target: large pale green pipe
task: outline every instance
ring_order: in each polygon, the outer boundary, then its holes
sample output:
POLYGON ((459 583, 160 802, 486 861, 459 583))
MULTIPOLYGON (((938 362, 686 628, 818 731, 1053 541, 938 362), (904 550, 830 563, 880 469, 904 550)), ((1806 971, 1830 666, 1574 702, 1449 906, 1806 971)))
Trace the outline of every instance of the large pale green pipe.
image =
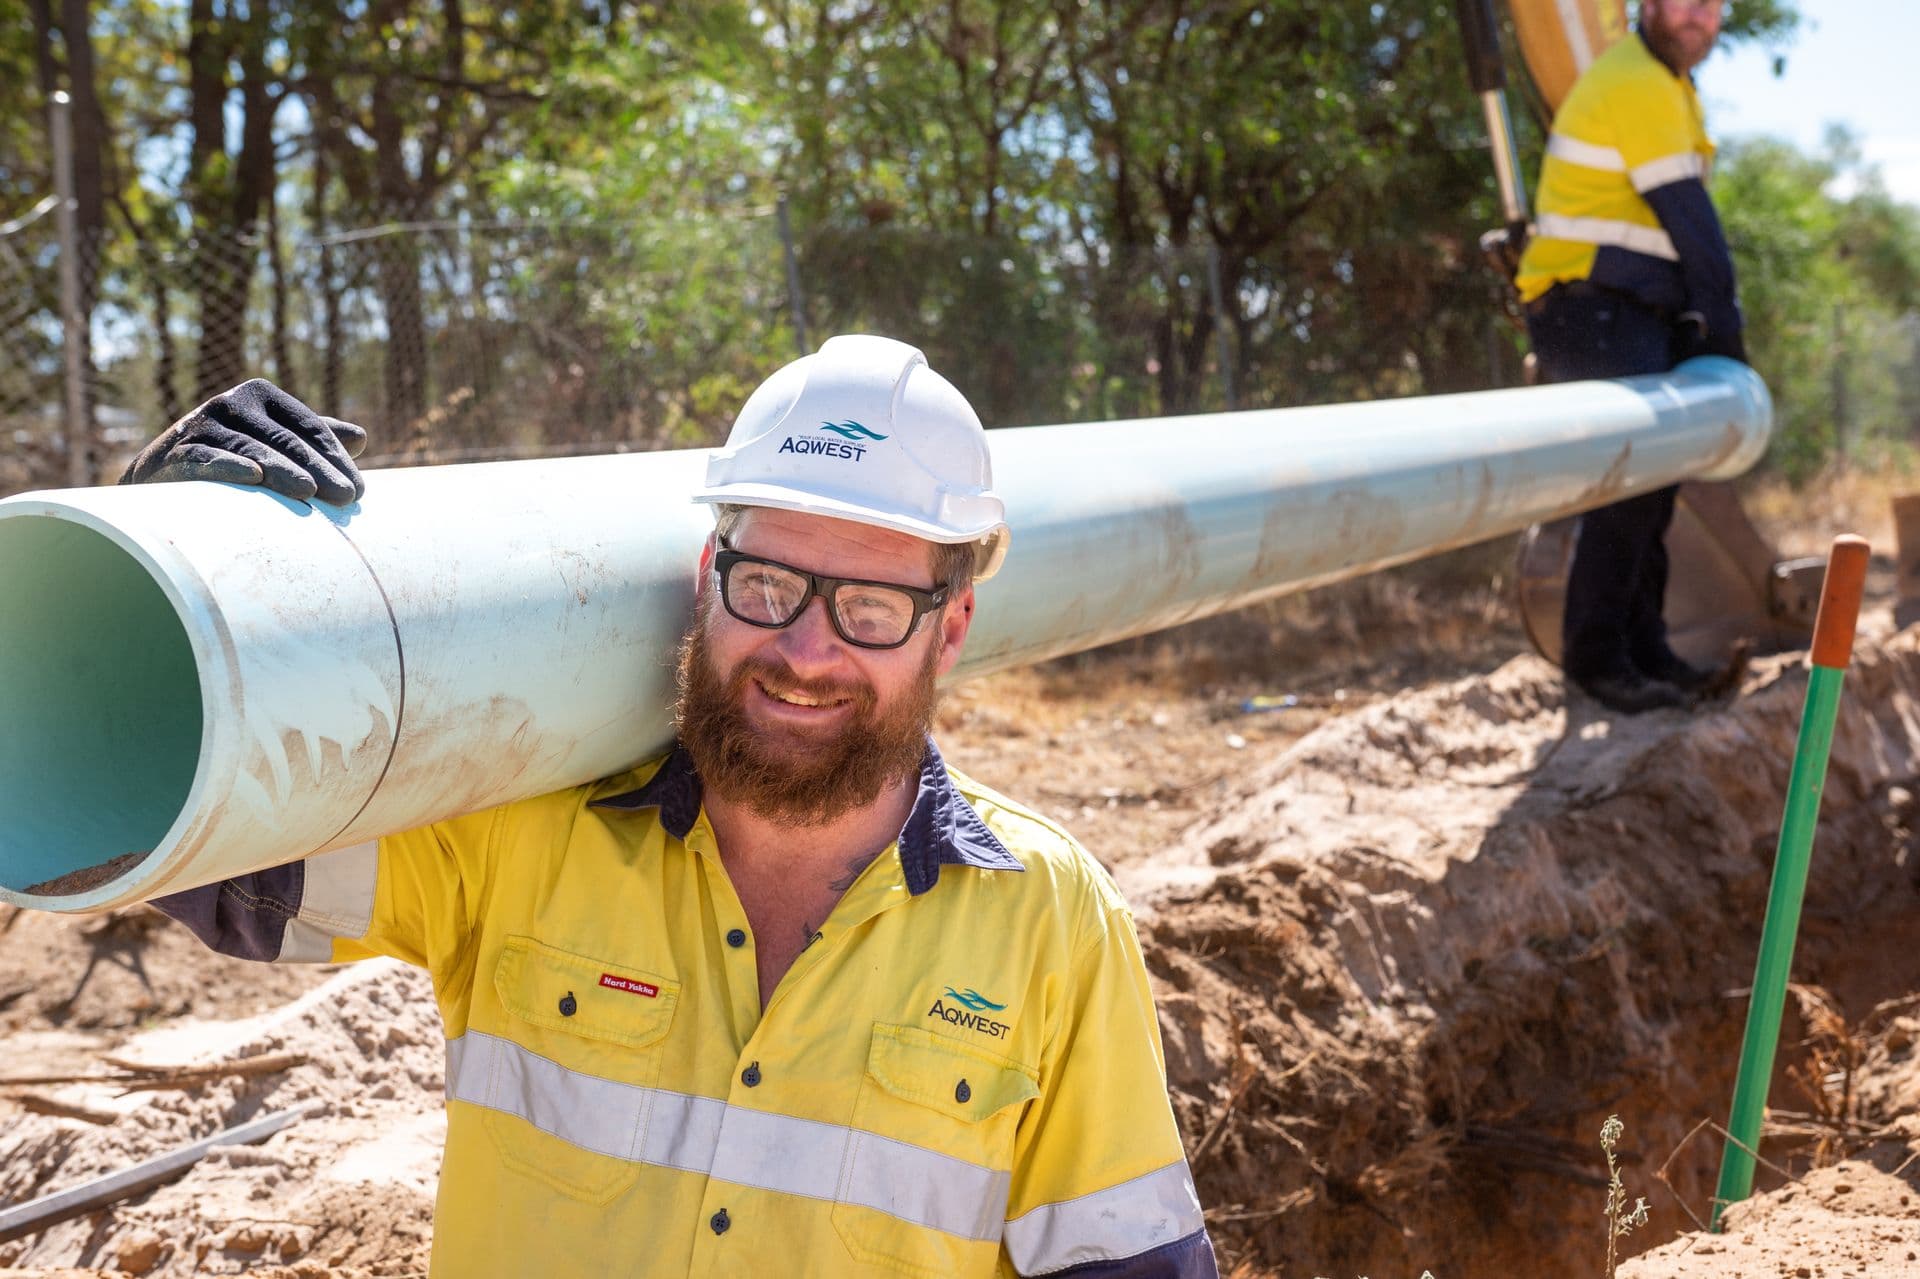
MULTIPOLYGON (((702 476, 704 453, 677 452, 373 472, 364 501, 343 512, 218 485, 166 485, 26 494, 0 503, 0 899, 47 910, 88 910, 136 900, 612 773, 645 757, 669 740, 672 655, 688 616, 708 514, 687 500, 702 476)), ((1014 547, 1003 571, 985 584, 960 676, 1064 654, 1455 547, 1690 477, 1730 478, 1759 458, 1772 420, 1766 388, 1744 365, 1708 358, 1665 376, 1368 404, 994 431, 996 488, 1006 497, 1014 547)))

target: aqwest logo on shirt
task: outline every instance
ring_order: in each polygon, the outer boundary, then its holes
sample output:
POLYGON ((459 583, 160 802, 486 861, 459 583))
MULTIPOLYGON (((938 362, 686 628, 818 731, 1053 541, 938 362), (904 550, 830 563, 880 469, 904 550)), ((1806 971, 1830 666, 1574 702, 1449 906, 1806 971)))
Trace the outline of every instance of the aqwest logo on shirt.
POLYGON ((1004 1038, 1010 1028, 1009 1024, 991 1019, 984 1015, 986 1011, 1003 1012, 1007 1005, 994 1002, 969 987, 964 992, 955 990, 950 984, 943 993, 960 1007, 950 1006, 944 998, 936 998, 927 1016, 938 1018, 952 1025, 982 1033, 994 1038, 1004 1038))

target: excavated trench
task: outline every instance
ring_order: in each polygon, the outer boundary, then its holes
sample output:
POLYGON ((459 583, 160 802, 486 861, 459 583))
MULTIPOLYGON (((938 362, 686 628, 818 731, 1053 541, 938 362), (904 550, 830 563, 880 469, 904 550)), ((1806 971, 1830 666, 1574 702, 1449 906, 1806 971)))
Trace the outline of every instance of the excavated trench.
MULTIPOLYGON (((1624 1177, 1654 1211, 1627 1251, 1656 1246, 1690 1224, 1652 1175, 1702 1118, 1725 1122, 1786 784, 1807 678, 1788 657, 1761 664, 1737 701, 1703 713, 1604 719, 1589 701, 1565 699, 1556 671, 1528 657, 1481 678, 1404 696, 1324 726, 1241 786, 1239 801, 1123 884, 1142 905, 1142 931, 1160 990, 1170 1079, 1223 1262, 1286 1275, 1600 1274, 1606 1171, 1596 1135, 1609 1113, 1625 1120, 1624 1177)), ((1920 948, 1911 944, 1920 892, 1914 780, 1920 750, 1920 641, 1911 633, 1859 651, 1842 700, 1793 979, 1823 988, 1849 1018, 1920 989, 1920 948)), ((1719 1163, 1716 1141, 1687 1142, 1668 1171, 1674 1190, 1704 1215, 1719 1163)), ((1791 1007, 1772 1104, 1806 1109, 1783 1081, 1800 1038, 1791 1007)))

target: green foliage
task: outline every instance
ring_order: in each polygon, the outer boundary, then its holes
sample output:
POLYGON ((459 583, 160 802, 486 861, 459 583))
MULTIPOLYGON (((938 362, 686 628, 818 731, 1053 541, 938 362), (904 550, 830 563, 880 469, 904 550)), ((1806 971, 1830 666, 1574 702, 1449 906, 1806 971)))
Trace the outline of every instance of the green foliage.
POLYGON ((1920 211, 1891 200, 1843 133, 1831 138, 1823 155, 1807 155, 1776 139, 1752 139, 1724 148, 1712 186, 1736 262, 1748 331, 1749 353, 1773 390, 1777 423, 1770 457, 1796 482, 1835 458, 1841 448, 1863 458, 1920 430, 1914 387, 1920 368, 1920 332, 1914 316, 1920 297, 1920 211))
MULTIPOLYGON (((750 0, 401 0, 324 4, 93 0, 96 80, 108 127, 109 220, 120 234, 102 250, 102 324, 122 335, 100 355, 110 400, 144 406, 190 393, 209 330, 234 327, 248 362, 385 427, 386 448, 445 429, 474 447, 610 438, 657 445, 715 438, 743 392, 806 336, 870 327, 918 340, 998 424, 1177 413, 1456 390, 1516 381, 1520 343, 1473 242, 1500 218, 1480 113, 1466 85, 1452 5, 1443 0, 750 0), (281 261, 241 198, 268 164, 281 261), (792 297, 774 207, 789 209, 801 295, 792 297), (400 220, 432 226, 335 243, 322 233, 400 220), (273 146, 248 150, 244 135, 265 123, 273 146)), ((1741 272, 1752 352, 1780 407, 1774 462, 1799 477, 1846 447, 1863 456, 1920 425, 1913 313, 1920 307, 1920 228, 1839 137, 1813 157, 1762 139, 1726 148, 1714 189, 1741 272)), ((0 30, 0 214, 25 209, 47 185, 33 26, 16 13, 0 30)), ((1729 10, 1727 37, 1785 49, 1800 18, 1794 0, 1742 0, 1729 10)), ((1543 139, 1523 111, 1518 122, 1530 169, 1543 139)))
POLYGON ((1731 43, 1755 41, 1776 49, 1784 47, 1798 29, 1800 18, 1797 4, 1792 0, 1735 0, 1727 5, 1723 27, 1723 38, 1731 43))
MULTIPOLYGON (((605 121, 605 128, 534 128, 527 151, 489 174, 490 200, 515 216, 729 221, 763 214, 782 196, 792 209, 809 335, 865 326, 913 336, 978 396, 988 421, 1023 422, 1220 409, 1231 386, 1243 406, 1484 385, 1494 292, 1469 246, 1494 209, 1475 105, 1465 90, 1450 7, 1432 0, 1187 4, 1164 0, 966 1, 933 9, 899 0, 714 5, 656 12, 625 41, 587 41, 555 68, 544 119, 605 121)), ((790 350, 783 263, 765 244, 738 287, 715 288, 695 275, 731 276, 734 263, 698 258, 683 286, 703 299, 706 327, 764 336, 763 361, 790 350)), ((604 309, 607 324, 658 330, 657 317, 604 309)), ((1497 334, 1490 356, 1507 367, 1518 362, 1511 337, 1497 334)))

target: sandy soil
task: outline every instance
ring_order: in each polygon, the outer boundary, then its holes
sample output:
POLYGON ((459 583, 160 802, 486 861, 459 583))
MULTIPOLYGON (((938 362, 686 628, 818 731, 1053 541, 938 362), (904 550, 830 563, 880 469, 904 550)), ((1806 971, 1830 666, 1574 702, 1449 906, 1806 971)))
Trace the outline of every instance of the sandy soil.
MULTIPOLYGON (((1108 864, 1136 902, 1159 1000, 1174 1096, 1225 1270, 1243 1276, 1602 1275, 1606 1175, 1596 1133, 1607 1114, 1622 1115, 1625 1190, 1653 1207, 1622 1276, 1920 1275, 1920 954, 1910 944, 1920 870, 1920 636, 1891 637, 1883 614, 1849 683, 1796 970, 1803 987, 1784 1040, 1759 1197, 1730 1211, 1725 1235, 1691 1233, 1710 1196, 1719 1147, 1699 1122, 1723 1120, 1804 676, 1790 660, 1760 662, 1737 701, 1697 713, 1610 719, 1564 691, 1504 616, 1498 549, 1372 579, 957 689, 942 715, 941 741, 956 765, 1059 816, 1108 864)), ((308 1116, 260 1145, 219 1149, 179 1182, 0 1248, 0 1274, 260 1274, 280 1278, 424 1273, 439 1142, 440 1033, 423 976, 393 964, 281 970, 222 961, 145 909, 89 921, 0 911, 0 1076, 101 1073, 106 1059, 175 1069, 293 1052, 297 1065, 161 1090, 91 1082, 0 1087, 0 1205, 44 1194, 266 1113, 307 1104, 308 1116)))

